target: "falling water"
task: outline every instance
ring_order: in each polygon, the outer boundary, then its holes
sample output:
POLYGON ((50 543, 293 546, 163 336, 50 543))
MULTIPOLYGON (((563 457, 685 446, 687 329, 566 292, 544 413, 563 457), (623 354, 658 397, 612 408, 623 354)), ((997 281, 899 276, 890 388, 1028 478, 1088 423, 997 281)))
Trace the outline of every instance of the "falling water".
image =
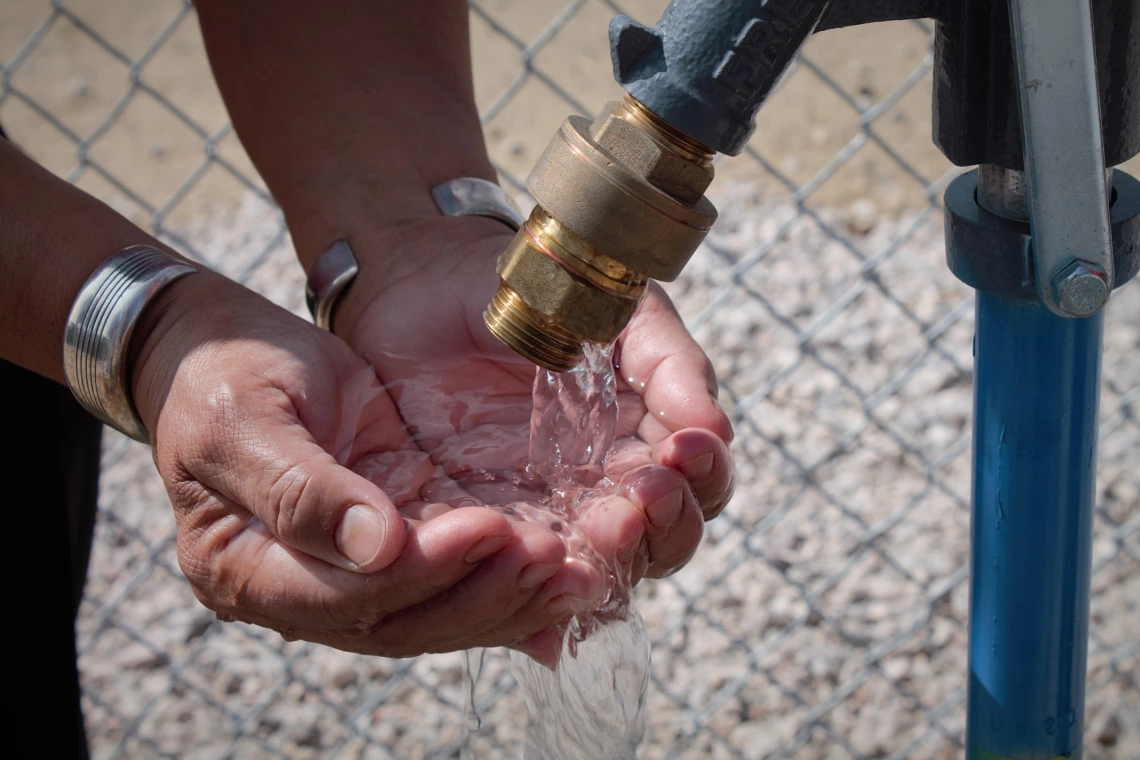
MULTIPOLYGON (((571 560, 590 563, 602 573, 605 585, 601 599, 589 609, 576 613, 567 626, 558 663, 553 670, 517 652, 511 652, 512 672, 523 693, 528 713, 525 757, 529 760, 584 760, 601 759, 632 760, 645 731, 644 700, 648 682, 649 648, 642 621, 632 604, 629 570, 613 557, 600 557, 576 523, 590 502, 614 492, 616 485, 602 476, 605 457, 613 443, 617 421, 617 395, 611 347, 587 346, 586 355, 576 368, 566 373, 539 372, 534 383, 528 476, 546 484, 545 495, 538 504, 514 504, 507 507, 512 515, 557 526, 571 560)), ((474 707, 476 687, 481 673, 482 653, 468 654, 468 730, 478 730, 481 721, 474 707)))

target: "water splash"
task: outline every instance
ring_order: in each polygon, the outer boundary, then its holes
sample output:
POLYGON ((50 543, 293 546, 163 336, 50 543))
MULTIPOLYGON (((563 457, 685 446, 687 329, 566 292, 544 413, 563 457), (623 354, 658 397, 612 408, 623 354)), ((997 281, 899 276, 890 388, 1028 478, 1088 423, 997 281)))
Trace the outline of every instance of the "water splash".
POLYGON ((645 730, 644 702, 648 684, 649 649, 640 614, 628 608, 626 615, 609 619, 592 627, 588 636, 582 631, 569 631, 556 670, 551 670, 520 653, 511 652, 512 672, 523 692, 528 712, 525 757, 529 760, 610 759, 633 760, 645 730), (571 642, 576 642, 575 653, 571 654, 571 642))
MULTIPOLYGON (((545 484, 544 496, 537 504, 517 503, 503 507, 512 516, 553 526, 566 543, 568 559, 591 563, 604 577, 604 593, 593 608, 575 614, 567 626, 558 662, 553 671, 522 654, 511 652, 512 672, 523 693, 528 713, 525 757, 529 760, 632 760, 645 731, 644 701, 648 683, 649 647, 642 620, 632 604, 630 570, 612 557, 600 557, 576 523, 590 502, 613 493, 618 485, 604 478, 604 460, 614 441, 618 415, 616 381, 612 364, 612 346, 588 346, 580 364, 568 373, 538 372, 534 384, 527 479, 545 484)), ((475 732, 481 727, 475 696, 482 663, 482 654, 467 653, 467 729, 475 732)))

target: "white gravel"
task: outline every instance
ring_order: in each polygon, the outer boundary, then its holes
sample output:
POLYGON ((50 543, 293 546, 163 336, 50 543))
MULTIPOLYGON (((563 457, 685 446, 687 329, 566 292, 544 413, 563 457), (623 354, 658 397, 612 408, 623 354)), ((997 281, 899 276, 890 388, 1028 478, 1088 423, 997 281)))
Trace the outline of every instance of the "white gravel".
MULTIPOLYGON (((970 292, 945 270, 940 211, 884 221, 820 211, 818 221, 742 185, 720 189, 722 219, 710 241, 670 291, 716 365, 728 409, 737 417, 738 493, 723 517, 711 524, 702 550, 687 569, 669 581, 643 583, 639 600, 654 647, 646 758, 877 757, 957 758, 964 724, 965 643, 972 312, 970 292), (828 235, 824 225, 849 238, 852 249, 828 235), (881 260, 870 277, 863 277, 865 262, 881 260)), ((179 575, 173 549, 173 521, 147 449, 109 433, 91 575, 78 629, 88 724, 94 757, 317 758, 456 757, 464 720, 461 654, 397 661, 360 657, 280 638, 258 628, 214 621, 179 575)), ((1091 759, 1140 757, 1140 362, 1140 283, 1119 291, 1109 310, 1105 358, 1086 753, 1091 759)), ((275 210, 251 197, 239 211, 187 236, 212 264, 237 277, 281 230, 275 210)), ((475 757, 516 757, 526 715, 513 692, 488 707, 485 731, 475 738, 475 757)), ((301 314, 301 280, 285 241, 280 241, 248 282, 281 304, 301 314)), ((509 684, 504 656, 491 653, 482 700, 509 684)))

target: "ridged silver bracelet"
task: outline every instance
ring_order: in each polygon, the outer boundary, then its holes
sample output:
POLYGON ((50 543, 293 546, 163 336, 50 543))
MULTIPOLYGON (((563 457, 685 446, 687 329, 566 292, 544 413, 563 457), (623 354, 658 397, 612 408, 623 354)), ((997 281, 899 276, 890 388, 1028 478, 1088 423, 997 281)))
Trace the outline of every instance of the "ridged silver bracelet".
POLYGON ((199 271, 194 267, 151 246, 137 245, 124 249, 107 260, 91 275, 78 294, 68 317, 64 340, 64 370, 67 383, 78 402, 101 421, 138 441, 149 444, 149 436, 131 398, 128 354, 134 329, 147 304, 168 285, 183 276, 199 271))

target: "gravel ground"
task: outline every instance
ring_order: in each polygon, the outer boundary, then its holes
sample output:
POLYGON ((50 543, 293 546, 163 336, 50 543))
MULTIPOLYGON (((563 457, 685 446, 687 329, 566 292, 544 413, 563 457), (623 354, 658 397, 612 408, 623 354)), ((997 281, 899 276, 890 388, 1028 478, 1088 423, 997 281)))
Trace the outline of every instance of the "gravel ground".
MULTIPOLYGON (((737 419, 738 493, 723 517, 712 523, 696 560, 673 580, 643 583, 638 597, 654 650, 645 758, 866 757, 956 758, 964 725, 965 645, 972 297, 944 268, 940 210, 910 212, 889 223, 855 213, 810 212, 775 202, 759 186, 731 184, 717 193, 723 221, 671 292, 717 368, 726 405, 737 419)), ((348 655, 236 623, 221 624, 198 605, 176 567, 171 515, 146 449, 109 434, 106 445, 101 517, 79 632, 88 724, 95 757, 455 758, 464 726, 462 654, 397 661, 348 655)), ((1140 531, 1140 424, 1140 286, 1119 291, 1109 309, 1103 398, 1087 734, 1089 758, 1140 757, 1140 531)), ((209 228, 189 228, 185 235, 215 265, 299 313, 301 284, 274 209, 251 197, 209 228)), ((516 757, 526 718, 501 653, 489 652, 477 700, 486 706, 485 729, 474 738, 475 757, 516 757)))

